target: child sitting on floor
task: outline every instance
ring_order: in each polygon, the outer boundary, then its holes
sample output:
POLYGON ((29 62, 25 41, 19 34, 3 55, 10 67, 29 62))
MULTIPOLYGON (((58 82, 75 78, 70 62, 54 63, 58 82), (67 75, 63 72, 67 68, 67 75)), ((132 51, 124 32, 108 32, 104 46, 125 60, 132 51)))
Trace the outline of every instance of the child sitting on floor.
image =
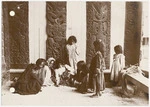
POLYGON ((75 78, 75 82, 74 82, 76 86, 78 91, 82 93, 86 93, 88 89, 88 83, 89 75, 89 71, 87 67, 85 62, 83 61, 79 61, 77 64, 77 74, 75 78))
POLYGON ((74 69, 68 65, 67 64, 63 64, 60 59, 57 59, 54 63, 54 69, 56 80, 56 84, 55 84, 57 87, 61 84, 65 85, 69 85, 69 84, 65 82, 69 82, 71 75, 74 75, 74 69))
POLYGON ((53 82, 55 83, 56 82, 54 69, 54 65, 55 59, 52 57, 50 57, 49 59, 48 57, 47 64, 51 72, 51 77, 50 77, 53 82))

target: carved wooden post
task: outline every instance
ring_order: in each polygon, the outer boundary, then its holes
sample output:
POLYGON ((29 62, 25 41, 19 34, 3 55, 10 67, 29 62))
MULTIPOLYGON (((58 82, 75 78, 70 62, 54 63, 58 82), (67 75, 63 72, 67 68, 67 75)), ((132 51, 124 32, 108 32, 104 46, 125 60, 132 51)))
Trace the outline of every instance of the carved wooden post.
POLYGON ((10 51, 9 47, 10 49, 9 44, 9 29, 8 14, 8 7, 6 2, 2 2, 2 33, 1 31, 2 35, 2 57, 1 55, 2 61, 2 73, 1 71, 2 75, 2 85, 6 85, 5 84, 9 79, 9 74, 8 70, 10 67, 10 53, 9 49, 10 51))
POLYGON ((2 52, 5 61, 6 67, 6 69, 9 69, 10 67, 10 46, 9 42, 10 44, 9 37, 9 28, 8 13, 8 7, 6 2, 3 2, 2 5, 3 9, 2 7, 2 23, 3 21, 2 26, 2 40, 4 47, 3 45, 2 49, 4 52, 3 54, 2 52))
POLYGON ((124 50, 126 58, 126 65, 139 63, 140 49, 141 33, 141 28, 142 12, 142 3, 140 2, 127 2, 126 5, 126 16, 125 33, 125 37, 124 50))
POLYGON ((46 15, 47 23, 46 30, 47 34, 46 49, 46 58, 53 57, 56 59, 59 58, 62 60, 64 60, 64 54, 63 56, 64 51, 64 49, 66 42, 66 2, 46 2, 46 15))
POLYGON ((96 39, 100 39, 104 42, 105 46, 105 50, 104 54, 106 66, 106 68, 109 68, 110 58, 110 11, 111 7, 110 2, 87 2, 87 43, 86 60, 87 64, 90 65, 91 60, 94 54, 94 48, 93 43, 96 39))
POLYGON ((29 62, 29 47, 28 30, 28 2, 7 2, 8 8, 8 14, 9 26, 9 34, 10 54, 10 68, 16 69, 21 68, 19 69, 26 68, 26 67, 29 62), (9 13, 12 11, 13 14, 14 12, 14 15, 9 13))

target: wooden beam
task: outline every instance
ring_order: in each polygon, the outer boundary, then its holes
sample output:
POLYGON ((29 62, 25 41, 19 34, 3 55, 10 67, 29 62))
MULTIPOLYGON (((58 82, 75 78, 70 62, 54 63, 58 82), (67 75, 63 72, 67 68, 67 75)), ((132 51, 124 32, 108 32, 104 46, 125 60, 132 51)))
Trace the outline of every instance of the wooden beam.
POLYGON ((149 93, 149 79, 145 77, 141 74, 136 73, 134 74, 127 74, 126 77, 127 81, 129 81, 136 85, 137 87, 146 93, 149 93))
POLYGON ((149 71, 145 70, 142 69, 142 71, 145 75, 144 74, 145 77, 149 78, 149 71))

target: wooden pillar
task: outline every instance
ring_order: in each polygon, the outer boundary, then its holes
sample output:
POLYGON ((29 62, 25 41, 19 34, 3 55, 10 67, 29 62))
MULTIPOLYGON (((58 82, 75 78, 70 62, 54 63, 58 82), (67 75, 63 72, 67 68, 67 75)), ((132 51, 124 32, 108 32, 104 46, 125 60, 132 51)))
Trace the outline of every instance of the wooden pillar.
POLYGON ((87 43, 86 47, 87 45, 86 52, 86 61, 88 65, 89 66, 95 50, 94 49, 93 43, 97 38, 102 40, 104 42, 105 46, 105 50, 104 55, 105 59, 106 67, 108 70, 110 63, 110 19, 111 3, 109 2, 87 2, 87 38, 86 45, 87 43))
POLYGON ((2 65, 1 72, 2 77, 1 82, 2 80, 2 85, 5 85, 7 81, 9 81, 10 76, 8 71, 10 68, 10 52, 9 37, 9 28, 8 13, 8 6, 6 2, 2 2, 2 30, 1 35, 2 33, 1 43, 2 41, 1 46, 2 44, 1 49, 2 47, 1 52, 2 50, 1 55, 2 53, 1 58, 2 58, 1 61, 2 64, 0 65, 2 65))
POLYGON ((28 2, 7 2, 8 8, 8 13, 7 11, 8 16, 9 28, 9 39, 10 63, 10 68, 13 69, 17 69, 26 68, 26 67, 29 62, 29 46, 28 29, 28 2))
POLYGON ((142 35, 141 30, 142 14, 142 3, 140 2, 126 2, 126 12, 125 29, 125 35, 124 48, 124 52, 126 59, 125 57, 126 63, 126 65, 135 64, 139 63, 140 51, 141 33, 142 35))
POLYGON ((46 58, 53 57, 56 59, 59 58, 62 60, 65 60, 63 53, 64 55, 64 49, 66 48, 64 48, 66 44, 66 2, 46 2, 46 31, 47 35, 46 48, 46 58))

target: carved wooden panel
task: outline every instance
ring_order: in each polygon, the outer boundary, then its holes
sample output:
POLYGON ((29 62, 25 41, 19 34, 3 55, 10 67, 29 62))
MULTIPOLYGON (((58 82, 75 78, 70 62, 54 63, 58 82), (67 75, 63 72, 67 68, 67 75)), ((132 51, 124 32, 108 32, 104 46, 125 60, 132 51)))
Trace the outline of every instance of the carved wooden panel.
POLYGON ((110 58, 110 14, 111 6, 110 2, 87 2, 87 43, 86 60, 87 64, 89 65, 94 54, 94 49, 93 42, 97 39, 102 39, 103 43, 104 41, 105 46, 105 50, 104 54, 106 66, 106 68, 109 68, 110 58))
POLYGON ((2 70, 1 68, 2 72, 1 71, 2 75, 2 80, 1 78, 2 82, 2 85, 5 85, 7 81, 9 81, 10 76, 8 70, 10 66, 10 59, 9 55, 10 57, 9 44, 9 28, 8 24, 9 26, 8 19, 8 13, 7 15, 8 11, 7 4, 4 2, 2 2, 2 33, 1 31, 2 35, 2 39, 1 37, 2 41, 1 40, 2 44, 2 57, 1 55, 2 61, 1 59, 2 63, 2 70))
POLYGON ((125 27, 125 35, 124 52, 126 57, 125 61, 126 59, 126 65, 133 64, 135 64, 139 62, 140 50, 141 33, 141 26, 142 10, 142 4, 139 2, 127 2, 126 5, 126 17, 125 24, 126 22, 125 27))
POLYGON ((9 28, 8 13, 8 7, 6 2, 2 2, 2 40, 3 44, 2 49, 3 52, 2 53, 3 60, 2 61, 2 65, 3 63, 5 67, 3 68, 5 69, 9 69, 10 67, 10 53, 9 38, 9 28))
MULTIPOLYGON (((28 29, 28 2, 7 2, 8 9, 8 13, 9 27, 9 32, 10 54, 10 68, 26 68, 26 66, 29 62, 29 46, 28 29), (15 13, 14 16, 9 15, 12 10, 15 13)), ((13 15, 13 13, 11 14, 13 15)))
POLYGON ((46 51, 46 57, 48 58, 50 57, 59 58, 63 60, 64 60, 64 49, 66 42, 66 2, 46 2, 46 15, 47 23, 46 30, 47 34, 46 51))

